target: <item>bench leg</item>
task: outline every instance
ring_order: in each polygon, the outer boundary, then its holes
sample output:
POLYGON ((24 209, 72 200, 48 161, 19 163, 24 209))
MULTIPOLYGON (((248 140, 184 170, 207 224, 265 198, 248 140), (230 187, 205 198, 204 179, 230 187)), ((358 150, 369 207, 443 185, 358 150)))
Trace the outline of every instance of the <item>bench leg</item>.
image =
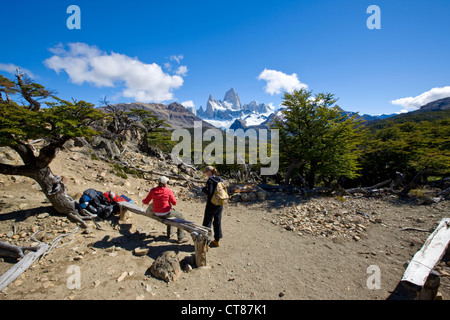
POLYGON ((191 236, 194 242, 195 252, 195 262, 197 267, 207 266, 207 258, 206 260, 208 243, 209 242, 203 235, 196 232, 191 232, 191 236))
POLYGON ((127 215, 127 209, 122 207, 121 207, 120 211, 120 215, 119 220, 122 222, 126 221, 126 220, 129 215, 128 213, 127 215))

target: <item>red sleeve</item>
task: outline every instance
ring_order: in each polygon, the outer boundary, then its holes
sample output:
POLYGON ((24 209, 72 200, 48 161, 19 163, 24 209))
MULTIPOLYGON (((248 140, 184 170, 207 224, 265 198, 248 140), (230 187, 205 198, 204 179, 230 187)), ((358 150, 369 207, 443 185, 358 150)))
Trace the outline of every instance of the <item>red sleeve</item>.
POLYGON ((152 191, 150 191, 146 198, 142 200, 143 204, 148 205, 152 199, 152 191))
POLYGON ((171 204, 175 206, 176 204, 177 206, 177 202, 173 193, 172 190, 168 189, 170 190, 169 199, 169 201, 171 204))

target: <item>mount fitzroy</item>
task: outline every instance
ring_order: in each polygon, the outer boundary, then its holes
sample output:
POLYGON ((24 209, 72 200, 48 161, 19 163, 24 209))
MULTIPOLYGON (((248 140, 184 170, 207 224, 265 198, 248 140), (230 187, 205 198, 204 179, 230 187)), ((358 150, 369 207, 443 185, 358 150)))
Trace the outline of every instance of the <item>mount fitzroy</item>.
POLYGON ((238 95, 233 88, 227 91, 223 100, 215 100, 211 94, 204 109, 201 107, 197 110, 190 109, 191 112, 196 113, 196 115, 212 125, 222 129, 228 129, 235 122, 240 120, 245 122, 249 125, 258 125, 267 120, 270 115, 274 112, 274 108, 272 106, 265 103, 260 103, 253 101, 247 104, 242 104, 238 95))

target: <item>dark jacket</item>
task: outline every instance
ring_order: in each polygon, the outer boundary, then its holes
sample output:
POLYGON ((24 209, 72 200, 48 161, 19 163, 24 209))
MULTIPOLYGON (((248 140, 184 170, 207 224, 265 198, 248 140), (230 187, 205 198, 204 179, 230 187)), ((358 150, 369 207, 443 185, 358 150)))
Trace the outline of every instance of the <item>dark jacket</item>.
POLYGON ((218 183, 223 181, 222 180, 220 177, 216 176, 212 176, 207 180, 206 185, 206 186, 202 188, 202 192, 204 192, 207 196, 207 205, 211 205, 214 206, 216 205, 212 204, 211 200, 213 196, 218 183))

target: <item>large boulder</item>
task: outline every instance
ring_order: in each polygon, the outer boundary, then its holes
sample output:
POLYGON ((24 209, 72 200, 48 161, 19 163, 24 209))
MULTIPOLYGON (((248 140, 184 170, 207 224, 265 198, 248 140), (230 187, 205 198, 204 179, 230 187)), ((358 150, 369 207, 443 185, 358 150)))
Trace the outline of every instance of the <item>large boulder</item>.
POLYGON ((177 280, 182 273, 180 263, 176 254, 173 250, 165 252, 156 259, 151 266, 150 269, 151 274, 157 278, 161 279, 167 282, 173 281, 177 280))
POLYGON ((107 157, 111 159, 119 159, 120 157, 120 150, 114 141, 99 136, 95 136, 91 141, 90 143, 92 147, 102 153, 107 157))

